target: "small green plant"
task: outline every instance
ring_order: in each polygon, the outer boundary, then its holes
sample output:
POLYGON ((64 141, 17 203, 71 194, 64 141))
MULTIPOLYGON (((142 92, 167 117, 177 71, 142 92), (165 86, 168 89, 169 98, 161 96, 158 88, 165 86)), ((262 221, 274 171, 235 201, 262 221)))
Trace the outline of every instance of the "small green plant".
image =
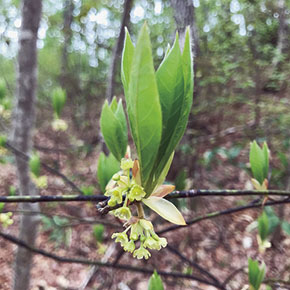
POLYGON ((102 242, 104 238, 104 232, 105 228, 104 225, 100 224, 98 224, 93 226, 93 234, 97 242, 102 242))
POLYGON ((158 237, 151 222, 144 217, 143 203, 165 219, 175 224, 186 225, 183 216, 173 204, 163 198, 174 190, 174 186, 163 184, 173 159, 174 151, 185 131, 192 103, 193 87, 193 68, 190 39, 190 32, 187 28, 183 52, 180 50, 178 35, 177 33, 173 47, 169 48, 156 73, 154 69, 148 26, 144 24, 139 34, 135 48, 126 29, 126 33, 122 57, 121 76, 125 94, 127 114, 137 155, 135 160, 131 160, 130 149, 125 154, 127 143, 127 124, 121 101, 117 102, 115 97, 111 104, 105 103, 103 107, 101 119, 101 128, 106 144, 116 159, 121 162, 120 168, 116 169, 111 180, 107 182, 108 172, 105 168, 112 165, 105 164, 107 159, 104 155, 100 156, 98 176, 102 188, 107 181, 105 195, 109 197, 108 205, 112 207, 118 205, 122 206, 112 212, 115 216, 125 221, 125 231, 121 233, 114 233, 111 237, 121 244, 125 251, 131 252, 137 259, 148 258, 152 255, 147 249, 159 250, 167 245, 166 239, 158 237), (131 207, 134 203, 137 207, 137 216, 133 216, 131 207), (140 243, 140 247, 135 249, 136 243, 140 243))
POLYGON ((264 279, 266 270, 266 267, 264 263, 263 262, 261 266, 260 267, 258 261, 255 261, 250 258, 249 257, 248 264, 248 276, 250 288, 248 289, 253 290, 259 290, 264 279))
POLYGON ((148 290, 164 290, 163 282, 162 282, 161 278, 156 271, 155 269, 154 272, 150 278, 148 284, 148 290))
POLYGON ((65 244, 67 247, 70 243, 71 237, 71 228, 66 225, 70 224, 68 219, 57 216, 53 216, 52 218, 44 216, 42 219, 42 227, 43 231, 47 231, 50 233, 49 238, 52 241, 56 243, 56 246, 60 246, 61 244, 65 244))
POLYGON ((40 175, 41 163, 39 155, 35 153, 33 153, 30 158, 29 161, 29 165, 31 174, 31 178, 35 184, 38 188, 46 188, 47 186, 47 178, 46 176, 42 176, 40 175))
POLYGON ((66 93, 62 88, 58 87, 59 88, 55 88, 52 93, 52 102, 54 113, 54 119, 52 123, 52 127, 54 131, 66 131, 68 127, 67 123, 62 119, 60 118, 61 114, 62 111, 66 101, 66 93))
POLYGON ((253 186, 258 190, 267 190, 268 186, 268 182, 269 160, 269 150, 266 142, 265 141, 262 148, 260 148, 256 141, 253 141, 250 146, 250 156, 249 156, 252 173, 254 178, 252 180, 253 186))
POLYGON ((259 251, 262 253, 264 253, 267 248, 271 247, 271 243, 269 241, 270 229, 269 224, 269 220, 267 215, 265 211, 264 211, 258 219, 258 234, 257 238, 259 247, 259 251))

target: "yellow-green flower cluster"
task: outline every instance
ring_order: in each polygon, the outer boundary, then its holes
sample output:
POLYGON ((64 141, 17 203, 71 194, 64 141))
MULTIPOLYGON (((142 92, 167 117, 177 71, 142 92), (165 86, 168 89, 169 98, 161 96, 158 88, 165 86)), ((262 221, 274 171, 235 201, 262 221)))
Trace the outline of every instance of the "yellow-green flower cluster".
POLYGON ((60 131, 66 131, 68 128, 68 124, 62 119, 57 118, 53 120, 52 125, 53 130, 57 132, 60 131))
POLYGON ((113 233, 112 237, 115 241, 120 243, 124 250, 133 253, 133 257, 139 259, 143 258, 148 259, 152 254, 146 249, 159 250, 163 247, 166 247, 167 243, 166 238, 160 238, 154 231, 153 226, 151 222, 145 219, 137 219, 137 221, 129 226, 124 232, 118 233, 113 233), (140 242, 140 248, 136 249, 135 243, 140 242), (130 235, 126 234, 130 229, 130 235))
POLYGON ((38 188, 43 189, 47 188, 48 183, 47 182, 47 177, 45 176, 36 176, 35 174, 31 173, 31 178, 35 184, 38 188))
POLYGON ((135 181, 134 177, 130 178, 130 171, 133 167, 134 163, 131 158, 123 158, 121 161, 121 170, 122 168, 121 174, 115 174, 112 178, 113 183, 106 192, 104 195, 110 197, 108 204, 111 207, 115 206, 115 205, 123 203, 123 207, 120 208, 114 211, 114 215, 122 219, 128 220, 131 218, 131 214, 130 210, 128 206, 128 199, 130 202, 139 201, 146 195, 144 188, 139 185, 135 181))
POLYGON ((133 169, 135 163, 129 158, 123 158, 121 161, 121 171, 113 176, 111 181, 107 187, 106 196, 110 197, 108 205, 112 207, 123 203, 123 206, 113 211, 112 211, 115 216, 123 220, 127 220, 127 226, 126 230, 120 233, 115 233, 111 236, 117 242, 119 242, 125 251, 133 253, 133 257, 140 259, 144 258, 148 259, 151 255, 148 249, 159 250, 167 245, 167 242, 165 238, 160 238, 154 231, 152 223, 144 218, 143 213, 137 217, 132 217, 132 215, 129 207, 132 202, 140 202, 146 195, 146 193, 138 180, 136 170, 133 169), (136 248, 136 243, 141 244, 137 250, 136 248), (129 175, 132 169, 132 177, 129 175))
POLYGON ((13 224, 13 219, 11 219, 12 213, 13 212, 9 212, 5 213, 1 213, 0 216, 0 224, 1 222, 4 228, 5 228, 13 224))

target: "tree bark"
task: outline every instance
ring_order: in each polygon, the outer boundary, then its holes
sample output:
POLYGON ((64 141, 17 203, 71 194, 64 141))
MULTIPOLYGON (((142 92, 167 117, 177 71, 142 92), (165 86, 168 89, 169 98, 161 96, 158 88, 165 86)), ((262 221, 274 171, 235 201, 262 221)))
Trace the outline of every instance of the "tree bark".
POLYGON ((74 5, 72 0, 65 0, 63 16, 63 27, 64 43, 62 51, 61 68, 62 75, 61 77, 61 81, 62 87, 66 88, 67 92, 67 85, 66 83, 68 79, 68 72, 69 74, 68 65, 69 65, 68 58, 68 48, 71 43, 72 35, 71 25, 73 20, 73 15, 74 5))
POLYGON ((174 16, 177 28, 179 35, 181 49, 183 49, 185 37, 186 27, 190 25, 191 31, 192 45, 192 49, 193 57, 197 57, 199 52, 199 40, 197 27, 195 21, 194 8, 193 1, 191 0, 171 0, 171 5, 174 11, 174 16))
MULTIPOLYGON (((26 154, 30 153, 32 146, 32 133, 35 121, 35 105, 37 81, 37 34, 41 15, 42 5, 41 0, 22 0, 22 23, 19 35, 19 44, 17 78, 17 96, 15 112, 13 141, 15 147, 26 154)), ((30 279, 30 270, 32 262, 32 253, 23 248, 18 248, 16 256, 14 274, 14 281, 13 290, 24 290, 29 289, 30 279)), ((30 171, 28 163, 16 155, 16 162, 19 181, 20 195, 36 195, 36 189, 30 178, 30 171)), ((23 216, 20 223, 20 239, 26 241, 29 245, 33 245, 36 238, 38 219, 32 216, 23 216)), ((28 204, 22 206, 22 209, 29 210, 38 210, 38 204, 28 204)))
POLYGON ((123 44, 124 40, 125 34, 124 28, 129 25, 130 17, 130 12, 133 4, 133 0, 126 0, 124 6, 124 11, 122 17, 122 19, 120 28, 119 37, 118 38, 112 54, 111 62, 108 75, 108 79, 107 83, 108 83, 106 92, 106 96, 109 101, 111 101, 114 95, 115 84, 116 70, 118 64, 120 59, 123 44))

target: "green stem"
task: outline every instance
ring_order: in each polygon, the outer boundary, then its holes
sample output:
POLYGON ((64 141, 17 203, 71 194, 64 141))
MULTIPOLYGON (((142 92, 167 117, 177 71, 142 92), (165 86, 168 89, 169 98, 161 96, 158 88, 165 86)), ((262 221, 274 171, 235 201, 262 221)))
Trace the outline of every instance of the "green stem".
POLYGON ((137 202, 136 205, 137 206, 138 218, 143 219, 144 219, 144 215, 145 216, 143 208, 141 202, 137 202))

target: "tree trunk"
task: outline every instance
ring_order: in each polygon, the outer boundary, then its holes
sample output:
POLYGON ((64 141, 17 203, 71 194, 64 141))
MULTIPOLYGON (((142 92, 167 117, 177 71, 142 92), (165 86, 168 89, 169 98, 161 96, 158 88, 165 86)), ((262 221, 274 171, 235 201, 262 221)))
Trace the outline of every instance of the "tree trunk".
POLYGON ((133 0, 126 0, 124 6, 124 10, 121 23, 119 35, 115 46, 113 52, 111 60, 110 68, 109 69, 107 85, 106 96, 109 101, 111 101, 114 95, 115 84, 116 70, 117 66, 119 62, 123 44, 124 40, 125 33, 124 28, 129 25, 130 16, 130 12, 133 4, 133 0))
POLYGON ((195 14, 193 2, 192 0, 171 0, 171 5, 174 11, 174 16, 177 28, 179 35, 180 43, 182 50, 184 44, 186 28, 188 26, 190 26, 191 30, 192 45, 192 49, 193 57, 197 57, 199 52, 199 41, 198 32, 195 21, 195 14))
POLYGON ((287 8, 286 10, 285 0, 278 0, 277 5, 279 16, 279 21, 278 36, 277 45, 276 50, 277 48, 277 53, 272 62, 273 67, 273 71, 275 70, 280 61, 280 57, 281 55, 284 51, 287 41, 287 32, 286 13, 287 8))
MULTIPOLYGON (((41 0, 22 0, 22 24, 19 36, 19 42, 17 86, 17 98, 15 112, 13 141, 16 148, 20 150, 26 154, 30 153, 32 146, 32 133, 35 121, 35 104, 37 81, 37 49, 36 45, 37 39, 37 35, 41 14, 42 5, 41 0)), ((23 248, 19 247, 16 254, 14 280, 14 290, 24 290, 29 289, 30 277, 30 271, 32 260, 32 253, 23 248)), ((19 181, 20 195, 36 195, 36 189, 30 178, 30 172, 28 163, 16 155, 16 162, 19 181)), ((24 215, 21 220, 20 227, 20 239, 33 246, 36 236, 38 219, 32 216, 24 215)), ((24 204, 21 209, 28 210, 38 210, 38 204, 24 204)))
POLYGON ((63 26, 64 44, 62 49, 61 70, 62 73, 61 78, 61 83, 62 87, 66 89, 68 92, 67 88, 68 74, 69 71, 68 68, 69 63, 68 60, 68 48, 71 43, 72 35, 71 25, 73 20, 73 15, 74 5, 72 0, 65 0, 63 16, 63 26))

